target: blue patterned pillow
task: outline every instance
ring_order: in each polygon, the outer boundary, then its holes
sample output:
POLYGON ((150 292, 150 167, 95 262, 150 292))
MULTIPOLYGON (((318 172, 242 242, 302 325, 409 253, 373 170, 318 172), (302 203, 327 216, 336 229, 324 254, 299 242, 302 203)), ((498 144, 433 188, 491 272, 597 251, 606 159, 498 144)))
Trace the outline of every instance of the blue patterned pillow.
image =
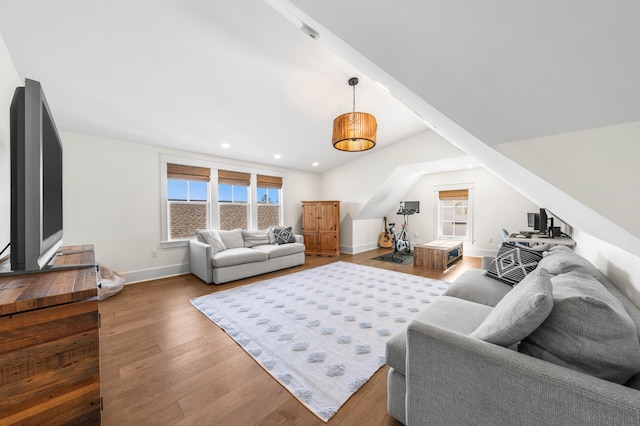
POLYGON ((487 275, 513 286, 518 284, 522 279, 536 268, 543 256, 541 252, 534 251, 523 247, 507 243, 503 243, 497 254, 495 259, 491 263, 487 271, 487 275))
POLYGON ((289 228, 274 229, 273 232, 276 239, 276 244, 280 245, 290 243, 295 243, 296 241, 291 227, 287 227, 289 228))

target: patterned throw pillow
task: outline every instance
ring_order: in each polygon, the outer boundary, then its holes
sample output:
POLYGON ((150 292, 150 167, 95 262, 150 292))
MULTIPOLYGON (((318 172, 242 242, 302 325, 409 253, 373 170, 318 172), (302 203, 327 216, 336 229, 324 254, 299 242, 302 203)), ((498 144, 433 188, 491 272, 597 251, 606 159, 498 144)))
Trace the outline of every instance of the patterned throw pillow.
POLYGON ((203 243, 211 245, 213 249, 213 254, 226 250, 226 247, 222 241, 219 234, 218 230, 211 230, 199 229, 195 231, 195 235, 197 240, 203 243))
POLYGON ((276 238, 276 244, 280 245, 290 243, 295 243, 296 241, 291 227, 287 227, 289 228, 275 229, 273 231, 276 238))
POLYGON ((491 263, 487 271, 487 275, 511 285, 516 285, 527 275, 536 268, 543 256, 542 253, 507 243, 503 243, 497 254, 495 259, 491 263))

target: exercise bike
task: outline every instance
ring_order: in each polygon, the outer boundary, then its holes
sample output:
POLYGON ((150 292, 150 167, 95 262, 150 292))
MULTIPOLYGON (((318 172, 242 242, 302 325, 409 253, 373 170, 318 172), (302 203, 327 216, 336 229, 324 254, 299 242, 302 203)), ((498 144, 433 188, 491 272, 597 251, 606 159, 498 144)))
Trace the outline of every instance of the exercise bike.
POLYGON ((405 255, 411 255, 411 250, 410 239, 408 231, 409 228, 406 216, 405 216, 403 225, 402 223, 400 233, 396 233, 395 223, 390 223, 388 231, 392 237, 392 241, 394 249, 394 252, 391 257, 390 260, 396 261, 402 263, 405 255))

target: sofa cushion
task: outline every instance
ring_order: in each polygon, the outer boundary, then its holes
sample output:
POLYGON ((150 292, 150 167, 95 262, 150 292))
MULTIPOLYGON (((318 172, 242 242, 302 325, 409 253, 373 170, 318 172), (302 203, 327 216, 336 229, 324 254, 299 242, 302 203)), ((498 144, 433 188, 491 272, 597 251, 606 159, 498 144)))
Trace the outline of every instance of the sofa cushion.
POLYGON ((573 271, 580 272, 591 276, 599 281, 614 296, 621 302, 635 323, 638 330, 638 336, 640 340, 640 309, 635 305, 591 263, 566 246, 558 246, 549 250, 540 262, 538 267, 543 267, 548 270, 550 274, 557 275, 573 271))
POLYGON ((588 260, 574 252, 570 247, 560 245, 550 249, 539 262, 539 267, 545 268, 551 275, 558 275, 570 272, 580 272, 591 276, 601 282, 603 277, 600 271, 592 264, 588 260))
POLYGON ((242 231, 239 229, 235 229, 233 230, 220 230, 219 233, 223 243, 227 249, 236 248, 244 248, 244 240, 242 235, 242 231))
POLYGON ((219 230, 215 230, 198 229, 194 231, 197 240, 211 246, 214 254, 223 251, 227 249, 223 242, 218 231, 219 230))
POLYGON ((275 236, 276 240, 276 244, 280 245, 284 244, 293 243, 297 242, 290 226, 289 228, 284 228, 274 229, 273 232, 275 236))
POLYGON ((548 272, 544 269, 539 268, 528 275, 501 300, 478 328, 469 336, 505 347, 509 347, 519 342, 535 330, 549 315, 553 306, 552 284, 548 272))
POLYGON ((239 265, 254 262, 266 261, 268 257, 267 254, 261 251, 250 248, 241 247, 241 248, 228 249, 213 255, 212 260, 213 267, 225 267, 239 265))
POLYGON ((269 234, 266 230, 260 231, 249 231, 243 230, 241 231, 244 242, 244 247, 252 247, 266 244, 270 244, 269 234))
POLYGON ((638 340, 636 326, 620 301, 613 296, 607 289, 594 278, 589 275, 577 272, 570 272, 552 278, 554 305, 549 317, 532 333, 522 341, 520 351, 535 357, 617 383, 623 384, 640 371, 640 344, 638 340))
POLYGON ((255 250, 261 251, 267 254, 269 259, 287 256, 292 254, 301 253, 305 252, 305 248, 304 244, 298 243, 289 243, 291 244, 277 245, 261 245, 253 247, 254 251, 255 250))
POLYGON ((487 271, 487 275, 511 285, 516 285, 527 275, 537 267, 538 263, 542 258, 542 253, 519 246, 503 243, 494 260, 490 265, 487 271))
MULTIPOLYGON (((467 335, 474 331, 492 311, 491 307, 448 296, 438 296, 419 313, 415 318, 416 320, 461 334, 467 335)), ((405 376, 406 371, 407 333, 407 328, 403 326, 403 329, 397 333, 390 339, 386 342, 386 363, 405 376)))
POLYGON ((512 286, 485 275, 480 269, 472 269, 463 272, 449 287, 443 295, 459 298, 493 307, 513 288, 512 286))

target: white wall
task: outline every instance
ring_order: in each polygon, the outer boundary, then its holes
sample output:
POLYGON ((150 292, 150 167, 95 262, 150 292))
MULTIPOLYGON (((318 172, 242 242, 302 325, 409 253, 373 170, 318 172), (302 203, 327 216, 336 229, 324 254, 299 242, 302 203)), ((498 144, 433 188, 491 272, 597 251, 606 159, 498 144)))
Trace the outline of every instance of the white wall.
MULTIPOLYGON (((411 244, 426 242, 438 237, 436 219, 438 203, 438 187, 445 185, 468 184, 472 186, 472 198, 473 234, 470 239, 464 242, 464 254, 475 256, 495 255, 502 238, 501 231, 503 227, 512 233, 527 229, 527 212, 538 212, 538 207, 507 184, 482 168, 426 175, 405 196, 406 200, 420 201, 420 213, 408 216, 411 244)), ((397 208, 387 213, 387 218, 396 222, 396 228, 399 232, 399 226, 403 221, 403 215, 396 215, 397 208)))
POLYGON ((24 85, 24 83, 19 77, 18 73, 8 52, 2 37, 0 33, 0 77, 0 120, 0 251, 10 242, 10 106, 16 87, 24 85))
POLYGON ((455 172, 420 175, 407 169, 405 175, 406 186, 402 180, 394 182, 394 188, 380 201, 389 204, 378 219, 354 220, 359 211, 386 182, 387 178, 401 166, 412 165, 459 157, 463 153, 430 130, 385 149, 375 152, 322 175, 322 193, 325 198, 341 200, 341 251, 348 253, 357 253, 377 247, 380 234, 383 230, 382 216, 386 215, 389 223, 395 222, 397 231, 404 218, 396 214, 401 200, 416 200, 421 202, 421 213, 409 218, 411 243, 427 242, 435 237, 434 220, 435 204, 434 185, 474 182, 475 186, 475 239, 465 244, 465 252, 470 255, 493 255, 502 239, 500 229, 516 230, 527 229, 527 211, 537 211, 538 207, 502 181, 484 169, 478 168, 455 172))
MULTIPOLYGON (((230 160, 177 151, 158 147, 61 131, 64 147, 64 245, 94 244, 96 249, 96 260, 111 269, 124 274, 128 282, 148 279, 188 272, 188 247, 161 248, 160 153, 208 160, 230 164, 230 160), (157 250, 157 257, 152 257, 151 250, 157 250)), ((285 223, 294 226, 294 230, 300 231, 301 200, 319 197, 319 175, 279 169, 285 173, 283 195, 285 223)), ((235 162, 233 164, 266 169, 263 165, 235 162)))

